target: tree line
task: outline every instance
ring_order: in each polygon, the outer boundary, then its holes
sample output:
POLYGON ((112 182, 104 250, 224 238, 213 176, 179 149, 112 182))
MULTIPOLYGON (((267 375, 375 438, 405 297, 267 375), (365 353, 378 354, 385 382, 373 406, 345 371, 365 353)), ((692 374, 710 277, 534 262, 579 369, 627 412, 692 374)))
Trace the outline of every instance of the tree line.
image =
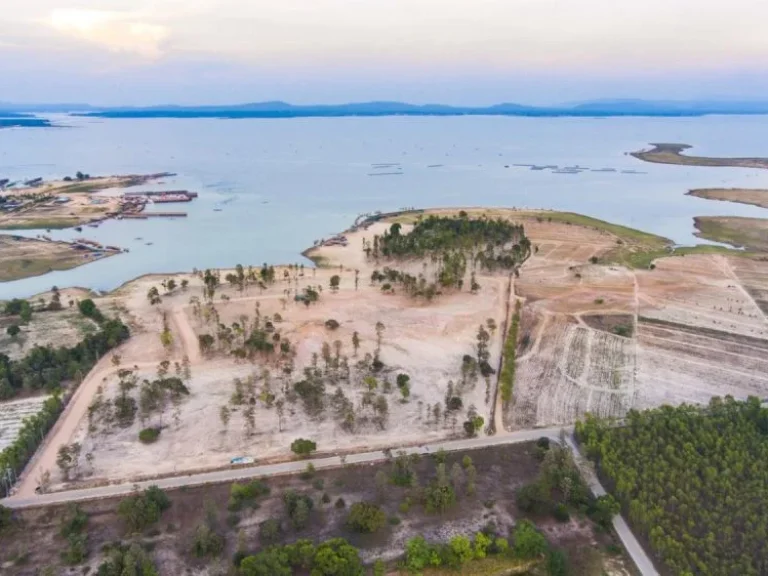
POLYGON ((576 433, 588 456, 595 461, 600 474, 621 504, 635 530, 645 538, 670 575, 755 576, 768 574, 768 555, 765 548, 768 535, 768 409, 762 408, 759 399, 752 397, 743 403, 727 397, 712 399, 707 407, 684 405, 677 407, 666 406, 641 412, 629 411, 624 426, 616 427, 592 417, 577 424, 576 433))

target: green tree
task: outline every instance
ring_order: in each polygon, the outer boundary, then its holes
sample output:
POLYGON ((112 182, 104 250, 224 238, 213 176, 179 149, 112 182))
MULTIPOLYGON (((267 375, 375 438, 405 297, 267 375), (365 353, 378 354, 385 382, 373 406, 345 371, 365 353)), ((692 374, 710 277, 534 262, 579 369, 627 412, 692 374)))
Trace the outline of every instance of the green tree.
POLYGON ((166 494, 161 489, 156 486, 151 486, 139 494, 135 494, 124 499, 118 504, 118 514, 124 521, 127 527, 130 532, 139 532, 159 520, 163 512, 170 507, 171 503, 166 494))
POLYGON ((12 324, 6 329, 6 333, 13 339, 14 339, 18 336, 21 331, 20 327, 16 324, 12 324))
POLYGON ((296 454, 304 458, 308 457, 308 456, 318 448, 315 442, 307 439, 300 438, 293 441, 291 445, 291 450, 296 454))
POLYGON ((547 549, 547 543, 544 537, 529 520, 521 520, 515 527, 513 538, 513 551, 516 556, 522 559, 532 559, 543 555, 547 549))
POLYGON ((352 530, 362 533, 373 533, 380 529, 386 522, 386 514, 378 505, 367 502, 357 502, 352 505, 349 512, 346 523, 352 530))
POLYGON ((331 290, 335 292, 338 291, 340 283, 340 276, 338 275, 332 275, 330 279, 330 286, 331 290))

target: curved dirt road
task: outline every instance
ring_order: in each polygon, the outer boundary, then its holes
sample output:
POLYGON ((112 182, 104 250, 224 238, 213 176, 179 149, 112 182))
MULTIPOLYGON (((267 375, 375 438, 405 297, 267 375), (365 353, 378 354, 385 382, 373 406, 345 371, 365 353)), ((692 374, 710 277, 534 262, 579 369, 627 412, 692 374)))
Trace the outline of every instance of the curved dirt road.
MULTIPOLYGON (((74 394, 39 448, 20 476, 13 497, 28 498, 35 496, 35 490, 44 472, 55 470, 58 451, 60 447, 70 443, 76 431, 86 414, 93 398, 104 379, 114 374, 119 370, 128 366, 136 366, 140 368, 154 368, 157 362, 147 362, 135 363, 126 358, 123 366, 114 367, 111 363, 112 353, 109 353, 100 359, 77 388, 74 394)), ((172 316, 173 326, 176 330, 181 346, 181 353, 189 358, 191 365, 200 362, 201 358, 195 334, 189 324, 183 307, 173 311, 172 316)), ((124 345, 112 352, 120 354, 124 345)))

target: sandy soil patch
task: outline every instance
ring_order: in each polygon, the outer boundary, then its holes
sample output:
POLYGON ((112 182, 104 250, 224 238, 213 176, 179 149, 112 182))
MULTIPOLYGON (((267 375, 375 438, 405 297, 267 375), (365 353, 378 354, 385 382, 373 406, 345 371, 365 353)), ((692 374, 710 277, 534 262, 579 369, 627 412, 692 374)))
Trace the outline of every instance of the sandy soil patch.
POLYGON ((686 194, 692 196, 706 199, 733 202, 758 206, 764 208, 768 208, 768 190, 760 189, 728 188, 704 188, 691 190, 686 194))
POLYGON ((70 243, 32 239, 9 235, 0 235, 0 282, 10 281, 45 274, 54 270, 66 270, 116 254, 112 251, 106 251, 78 250, 70 243))

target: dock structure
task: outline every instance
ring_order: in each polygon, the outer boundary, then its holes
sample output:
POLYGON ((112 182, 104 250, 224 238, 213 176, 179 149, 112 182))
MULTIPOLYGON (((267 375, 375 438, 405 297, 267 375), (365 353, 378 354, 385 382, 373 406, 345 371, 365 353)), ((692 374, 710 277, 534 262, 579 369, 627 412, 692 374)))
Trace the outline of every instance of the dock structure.
POLYGON ((146 219, 152 217, 187 217, 187 212, 150 212, 142 211, 140 212, 128 212, 120 214, 117 218, 130 219, 146 219))
POLYGON ((155 202, 186 202, 198 197, 198 193, 185 190, 170 190, 166 191, 155 191, 133 192, 128 192, 124 193, 124 196, 129 197, 145 197, 151 199, 155 202))

